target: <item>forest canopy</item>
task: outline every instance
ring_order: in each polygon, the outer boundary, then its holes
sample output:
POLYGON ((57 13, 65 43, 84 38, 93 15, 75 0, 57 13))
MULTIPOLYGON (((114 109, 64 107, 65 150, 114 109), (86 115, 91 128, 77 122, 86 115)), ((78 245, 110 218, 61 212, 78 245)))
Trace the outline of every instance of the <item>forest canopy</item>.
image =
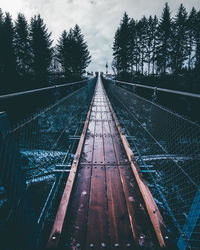
POLYGON ((14 21, 9 13, 3 13, 0 8, 0 92, 1 94, 30 89, 44 87, 59 82, 59 83, 72 81, 81 79, 91 59, 87 44, 84 40, 84 37, 79 26, 76 25, 67 32, 66 30, 62 32, 59 39, 56 44, 53 44, 52 35, 49 31, 44 21, 40 15, 36 15, 28 22, 25 16, 20 12, 14 21))
POLYGON ((116 31, 113 46, 113 57, 112 68, 118 78, 124 79, 133 79, 135 75, 146 76, 179 76, 182 74, 196 76, 195 81, 199 80, 200 70, 200 11, 198 11, 193 7, 189 13, 186 10, 182 3, 173 18, 169 6, 166 2, 160 18, 151 15, 148 17, 144 16, 139 20, 135 20, 134 18, 130 18, 126 12, 124 14, 119 26, 116 31))

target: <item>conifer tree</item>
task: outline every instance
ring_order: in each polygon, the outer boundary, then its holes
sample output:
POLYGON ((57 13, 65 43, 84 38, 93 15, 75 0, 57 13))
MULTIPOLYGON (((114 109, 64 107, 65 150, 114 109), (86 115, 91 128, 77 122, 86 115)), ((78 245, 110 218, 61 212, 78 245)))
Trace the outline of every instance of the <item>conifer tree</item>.
POLYGON ((74 46, 74 73, 81 76, 85 71, 85 70, 91 61, 91 57, 89 51, 88 52, 88 47, 86 42, 84 42, 84 37, 79 26, 76 24, 73 30, 74 46))
POLYGON ((168 4, 169 3, 166 3, 164 8, 162 14, 159 24, 158 29, 158 43, 156 55, 156 61, 157 65, 161 72, 165 74, 170 65, 171 61, 171 55, 172 49, 171 45, 172 39, 172 23, 170 11, 168 4))
POLYGON ((15 51, 17 62, 17 69, 18 73, 20 76, 24 76, 28 74, 26 73, 29 73, 31 64, 31 51, 30 47, 29 30, 28 24, 26 19, 24 15, 20 13, 19 15, 18 13, 17 19, 15 23, 15 40, 14 38, 15 46, 15 51))
POLYGON ((16 60, 14 48, 14 27, 12 21, 11 15, 8 13, 6 13, 3 26, 3 38, 2 36, 3 42, 3 50, 2 57, 4 61, 4 72, 8 78, 16 76, 16 60))
POLYGON ((75 25, 74 29, 70 29, 68 33, 65 30, 62 34, 58 42, 57 47, 57 58, 64 72, 65 76, 69 78, 73 75, 77 77, 81 77, 90 62, 91 57, 89 53, 87 44, 88 43, 84 42, 84 38, 78 25, 75 25))
POLYGON ((40 15, 36 15, 38 16, 34 16, 31 20, 30 31, 30 38, 31 52, 32 60, 31 69, 33 74, 34 80, 41 86, 46 84, 48 80, 49 67, 51 62, 52 56, 52 46, 51 33, 49 33, 47 28, 43 21, 43 20, 40 15))
POLYGON ((195 48, 195 34, 196 18, 197 12, 195 8, 193 7, 189 15, 187 22, 188 41, 188 50, 187 48, 188 56, 188 67, 189 71, 194 68, 194 60, 195 58, 194 54, 195 48))
POLYGON ((119 74, 121 69, 120 60, 120 55, 119 51, 120 53, 119 42, 120 30, 119 27, 115 33, 113 47, 112 46, 113 52, 113 62, 112 66, 116 69, 116 73, 119 74))
POLYGON ((0 77, 2 77, 4 70, 4 61, 3 54, 5 53, 4 50, 4 16, 2 11, 0 8, 0 77))
POLYGON ((148 20, 147 27, 147 38, 146 55, 146 61, 148 65, 147 64, 148 68, 148 75, 150 74, 150 70, 152 59, 153 48, 155 36, 154 32, 155 30, 154 24, 154 20, 151 15, 148 20))
POLYGON ((152 63, 152 74, 156 73, 155 72, 155 70, 156 64, 155 66, 156 58, 156 51, 158 43, 158 19, 156 15, 155 15, 153 19, 151 30, 152 34, 152 55, 151 59, 152 63))
POLYGON ((130 62, 131 76, 133 76, 134 66, 136 67, 136 41, 137 37, 136 28, 136 21, 132 18, 130 21, 129 25, 130 27, 130 43, 129 47, 130 51, 130 62))
POLYGON ((118 74, 124 75, 126 77, 130 69, 130 28, 129 24, 130 20, 126 12, 125 12, 122 20, 118 29, 115 34, 115 37, 113 47, 113 54, 118 74))
POLYGON ((71 77, 72 73, 72 60, 73 56, 72 41, 73 38, 72 29, 68 32, 70 33, 68 35, 65 29, 59 38, 58 43, 56 48, 57 52, 57 58, 60 64, 66 78, 69 77, 67 78, 71 77))
POLYGON ((198 11, 196 17, 195 33, 195 42, 196 46, 195 53, 195 60, 196 58, 195 64, 195 68, 199 75, 200 69, 200 11, 198 11))
POLYGON ((179 8, 176 16, 174 21, 173 30, 172 49, 173 51, 171 57, 172 55, 172 71, 176 73, 181 72, 185 59, 186 61, 187 56, 188 42, 187 23, 187 14, 186 10, 183 5, 182 3, 179 8))
POLYGON ((140 62, 141 72, 143 75, 144 71, 144 63, 146 62, 146 58, 147 42, 147 20, 145 16, 143 16, 143 18, 138 22, 137 27, 137 33, 138 37, 137 44, 140 56, 139 57, 140 59, 139 64, 140 62))

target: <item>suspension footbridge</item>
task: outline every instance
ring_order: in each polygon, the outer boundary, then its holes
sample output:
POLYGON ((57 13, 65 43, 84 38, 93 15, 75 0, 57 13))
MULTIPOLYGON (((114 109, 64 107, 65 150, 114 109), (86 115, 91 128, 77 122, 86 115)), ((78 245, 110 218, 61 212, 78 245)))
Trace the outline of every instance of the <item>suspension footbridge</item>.
MULTIPOLYGON (((147 100, 133 91, 132 87, 143 87, 104 78, 99 74, 97 78, 50 89, 56 91, 60 88, 66 88, 78 86, 65 96, 65 92, 54 104, 35 113, 27 119, 11 127, 5 112, 1 114, 1 149, 0 156, 1 166, 0 173, 2 226, 0 226, 3 236, 1 245, 6 249, 118 249, 199 249, 200 221, 200 194, 199 190, 200 178, 199 166, 200 158, 200 126, 151 100, 147 100), (7 239, 12 235, 13 241, 7 239)), ((22 93, 13 97, 2 97, 3 101, 8 98, 20 98, 24 95, 37 94, 36 90, 34 93, 22 93)), ((45 94, 48 89, 42 89, 45 94)))

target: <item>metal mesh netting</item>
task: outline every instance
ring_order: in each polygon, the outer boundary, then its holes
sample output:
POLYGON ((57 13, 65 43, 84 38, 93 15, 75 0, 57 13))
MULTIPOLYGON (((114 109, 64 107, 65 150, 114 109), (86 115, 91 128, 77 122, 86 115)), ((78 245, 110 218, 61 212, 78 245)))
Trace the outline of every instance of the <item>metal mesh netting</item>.
POLYGON ((95 79, 90 79, 85 86, 69 94, 52 105, 38 112, 26 120, 21 122, 12 128, 8 129, 8 123, 7 121, 5 133, 0 138, 1 145, 0 150, 0 176, 3 183, 0 182, 0 216, 1 221, 0 226, 2 247, 5 245, 4 249, 19 249, 18 242, 21 250, 29 248, 21 245, 26 243, 13 239, 13 242, 8 243, 5 239, 10 233, 10 228, 16 227, 15 238, 21 232, 20 238, 28 239, 26 233, 31 235, 34 244, 30 243, 34 249, 36 244, 42 247, 44 243, 44 239, 48 237, 50 228, 51 228, 62 193, 70 168, 79 139, 93 94, 95 82, 95 79), (28 224, 31 228, 26 228, 28 224), (9 244, 14 245, 11 248, 9 244))
MULTIPOLYGON (((8 135, 13 135, 20 149, 22 169, 26 171, 26 180, 33 181, 36 175, 49 171, 55 167, 55 165, 63 164, 67 164, 66 154, 69 150, 73 141, 72 136, 80 135, 82 127, 80 121, 84 121, 91 98, 93 89, 92 86, 87 85, 60 100, 53 105, 34 115, 25 121, 19 123, 16 127, 11 129, 8 135)), ((71 159, 74 157, 71 154, 71 159)))
POLYGON ((179 249, 186 249, 186 247, 193 249, 200 249, 200 221, 198 218, 200 207, 200 197, 199 193, 200 179, 200 126, 161 106, 153 102, 143 98, 114 84, 110 81, 107 81, 106 87, 108 94, 112 101, 113 106, 123 129, 131 146, 140 168, 149 186, 169 228, 177 237, 179 249))

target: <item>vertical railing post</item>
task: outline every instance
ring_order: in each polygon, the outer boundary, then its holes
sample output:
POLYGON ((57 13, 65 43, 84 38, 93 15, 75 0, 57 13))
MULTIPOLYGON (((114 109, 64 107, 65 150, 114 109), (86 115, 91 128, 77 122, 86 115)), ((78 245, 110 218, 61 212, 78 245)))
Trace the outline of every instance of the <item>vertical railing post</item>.
POLYGON ((181 235, 178 241, 178 249, 183 250, 185 250, 189 244, 189 242, 191 238, 193 232, 195 228, 197 222, 200 216, 200 189, 198 189, 195 196, 189 212, 185 223, 183 227, 183 231, 184 235, 181 235))

